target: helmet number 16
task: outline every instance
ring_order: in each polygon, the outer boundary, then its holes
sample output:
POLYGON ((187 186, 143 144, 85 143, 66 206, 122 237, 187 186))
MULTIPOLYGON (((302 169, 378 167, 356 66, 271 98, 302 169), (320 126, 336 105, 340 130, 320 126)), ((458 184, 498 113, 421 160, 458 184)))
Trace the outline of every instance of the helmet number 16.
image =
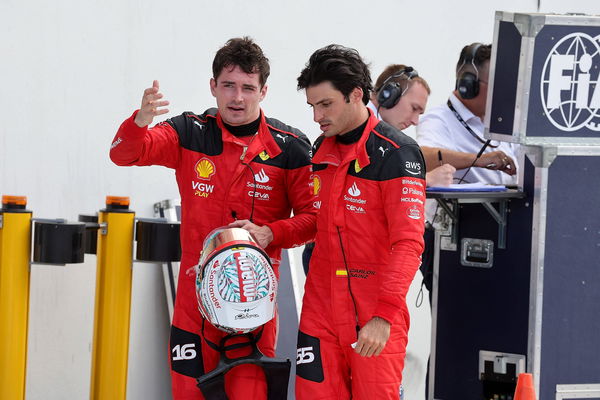
POLYGON ((194 350, 195 344, 190 342, 189 344, 177 345, 172 349, 172 353, 174 353, 174 357, 171 359, 174 361, 182 360, 186 360, 195 358, 197 354, 195 348, 194 350))

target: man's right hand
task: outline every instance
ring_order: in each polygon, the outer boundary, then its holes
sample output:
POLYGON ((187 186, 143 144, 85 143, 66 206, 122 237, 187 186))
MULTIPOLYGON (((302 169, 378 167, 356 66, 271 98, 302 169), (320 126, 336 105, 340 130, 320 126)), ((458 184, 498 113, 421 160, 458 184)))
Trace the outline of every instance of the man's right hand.
POLYGON ((478 159, 475 165, 477 167, 487 168, 488 169, 501 171, 509 175, 515 175, 517 171, 516 170, 516 165, 513 159, 507 155, 502 151, 492 151, 494 152, 485 153, 478 159))
POLYGON ((140 128, 145 127, 151 124, 154 117, 169 112, 169 110, 165 108, 159 108, 169 105, 169 101, 165 100, 160 100, 163 96, 163 94, 159 92, 159 82, 155 79, 151 88, 145 88, 140 109, 136 115, 134 121, 140 128))
POLYGON ((453 176, 456 170, 452 165, 448 164, 444 164, 426 173, 426 185, 429 187, 446 187, 453 183, 453 176))

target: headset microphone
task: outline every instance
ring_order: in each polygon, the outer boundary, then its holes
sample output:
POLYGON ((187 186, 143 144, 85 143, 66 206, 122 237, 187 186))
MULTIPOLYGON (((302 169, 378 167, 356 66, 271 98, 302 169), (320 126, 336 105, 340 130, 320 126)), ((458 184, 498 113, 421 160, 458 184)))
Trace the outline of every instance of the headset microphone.
POLYGON ((458 184, 462 183, 465 177, 477 161, 482 155, 487 147, 491 144, 491 139, 488 139, 483 145, 477 154, 474 160, 460 179, 459 178, 458 184))

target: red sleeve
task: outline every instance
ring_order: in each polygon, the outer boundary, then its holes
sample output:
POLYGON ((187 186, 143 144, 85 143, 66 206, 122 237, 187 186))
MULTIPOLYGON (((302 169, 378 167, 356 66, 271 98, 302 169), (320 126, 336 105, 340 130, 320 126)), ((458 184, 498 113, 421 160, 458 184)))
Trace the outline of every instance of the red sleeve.
POLYGON ((112 143, 110 151, 110 158, 116 164, 122 166, 127 166, 136 165, 140 166, 149 165, 162 165, 171 168, 176 168, 179 162, 179 136, 173 127, 167 123, 163 122, 149 129, 146 127, 140 128, 133 122, 138 111, 135 111, 132 116, 124 121, 121 125, 112 143))
POLYGON ((314 206, 315 197, 310 186, 311 174, 311 165, 306 165, 302 167, 286 171, 286 177, 287 195, 293 210, 293 217, 286 219, 280 220, 267 224, 273 233, 273 240, 269 246, 287 248, 296 247, 313 240, 316 233, 316 210, 314 206))
POLYGON ((390 238, 390 261, 384 273, 386 284, 382 285, 374 315, 392 323, 403 308, 410 285, 421 262, 421 257, 424 247, 423 239, 425 218, 424 214, 425 192, 425 163, 418 147, 409 145, 401 148, 391 154, 383 169, 388 173, 396 169, 395 178, 382 181, 380 185, 384 204, 384 211, 387 219, 390 238), (417 164, 422 172, 417 175, 411 175, 416 169, 417 164), (408 164, 411 168, 407 169, 408 164))

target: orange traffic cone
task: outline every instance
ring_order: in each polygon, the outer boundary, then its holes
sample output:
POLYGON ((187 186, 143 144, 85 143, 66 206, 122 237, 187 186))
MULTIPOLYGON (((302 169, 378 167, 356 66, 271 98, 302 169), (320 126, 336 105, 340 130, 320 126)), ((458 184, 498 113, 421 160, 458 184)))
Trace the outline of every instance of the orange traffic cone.
POLYGON ((515 393, 514 400, 536 400, 535 390, 533 382, 533 378, 532 374, 528 373, 519 374, 516 388, 515 393))

